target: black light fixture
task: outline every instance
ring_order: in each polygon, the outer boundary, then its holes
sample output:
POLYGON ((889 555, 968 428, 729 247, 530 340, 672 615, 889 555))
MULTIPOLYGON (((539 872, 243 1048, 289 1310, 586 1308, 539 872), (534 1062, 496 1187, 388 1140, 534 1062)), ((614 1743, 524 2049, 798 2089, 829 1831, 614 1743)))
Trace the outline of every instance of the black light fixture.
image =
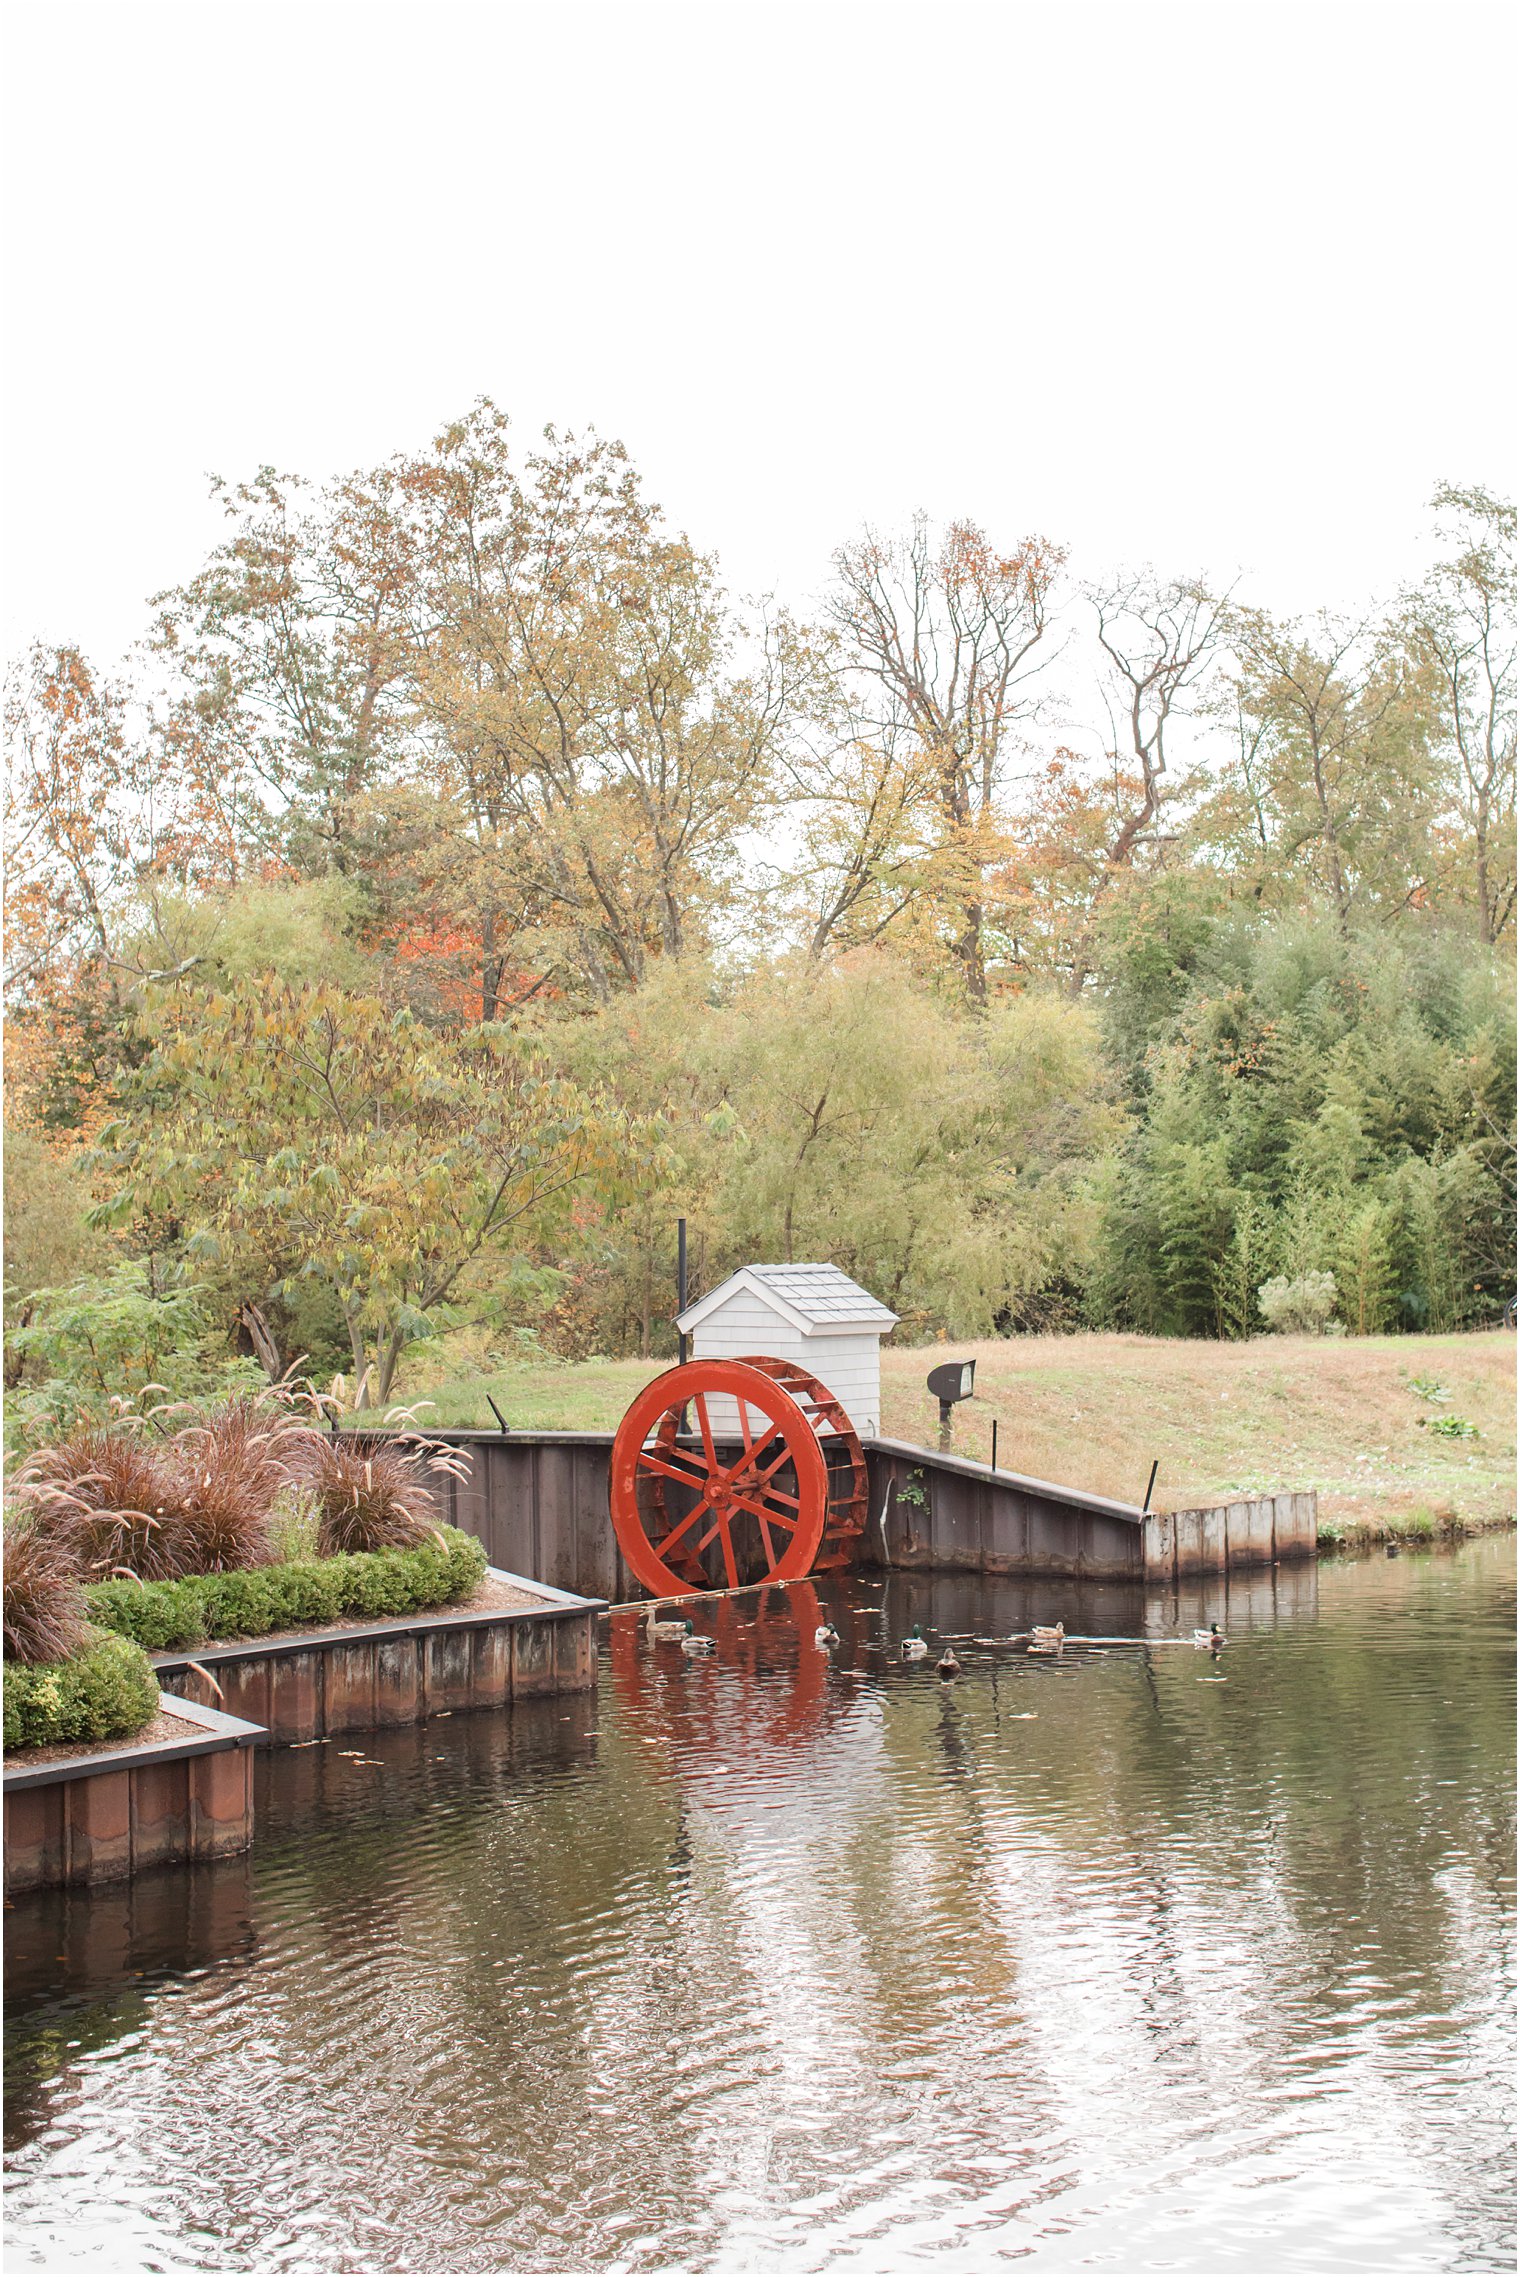
POLYGON ((940 1416, 940 1447, 946 1450, 950 1444, 953 1405, 972 1396, 976 1361, 972 1360, 945 1363, 930 1371, 926 1387, 939 1402, 940 1416))

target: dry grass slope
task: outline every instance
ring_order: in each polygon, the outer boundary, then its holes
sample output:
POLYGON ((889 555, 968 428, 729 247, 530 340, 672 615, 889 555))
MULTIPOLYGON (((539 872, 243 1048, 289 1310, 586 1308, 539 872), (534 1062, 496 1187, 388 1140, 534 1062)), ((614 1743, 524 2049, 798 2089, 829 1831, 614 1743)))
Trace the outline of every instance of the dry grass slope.
MULTIPOLYGON (((977 1356, 977 1397, 958 1412, 954 1442, 963 1453, 987 1459, 993 1416, 999 1420, 999 1465, 1135 1501, 1142 1498, 1152 1458, 1160 1459, 1155 1501, 1174 1508, 1285 1488, 1317 1490, 1323 1522, 1347 1525, 1402 1519, 1420 1511, 1474 1526, 1498 1523, 1515 1510, 1515 1339, 1495 1335, 1347 1340, 1264 1338, 1238 1344, 1104 1336, 998 1341, 963 1348, 977 1356), (1477 1439, 1443 1438, 1428 1427, 1441 1416, 1459 1416, 1478 1428, 1477 1439), (1412 1388, 1415 1377, 1440 1382, 1451 1396, 1433 1404, 1412 1388)), ((922 1386, 930 1354, 892 1351, 884 1363, 884 1428, 893 1435, 933 1443, 938 1409, 922 1386)))
MULTIPOLYGON (((988 1459, 993 1417, 999 1419, 999 1465, 1138 1502, 1153 1460, 1158 1458, 1157 1505, 1177 1507, 1286 1488, 1318 1490, 1322 1522, 1356 1529, 1430 1514, 1438 1524, 1495 1525, 1515 1512, 1515 1339, 1497 1333, 1448 1337, 1339 1340, 1264 1338, 1237 1345, 1101 1335, 1019 1339, 883 1353, 884 1431, 932 1446, 938 1409, 923 1387, 928 1368, 941 1358, 975 1353, 978 1395, 956 1413, 955 1447, 966 1456, 988 1459), (1443 1414, 1475 1425, 1477 1439, 1443 1438, 1428 1429, 1443 1414), (1433 1404, 1412 1388, 1416 1377, 1444 1384, 1451 1397, 1433 1404)), ((637 1360, 523 1367, 408 1389, 436 1402, 428 1422, 492 1428, 488 1391, 516 1428, 612 1429, 654 1366, 637 1360)))

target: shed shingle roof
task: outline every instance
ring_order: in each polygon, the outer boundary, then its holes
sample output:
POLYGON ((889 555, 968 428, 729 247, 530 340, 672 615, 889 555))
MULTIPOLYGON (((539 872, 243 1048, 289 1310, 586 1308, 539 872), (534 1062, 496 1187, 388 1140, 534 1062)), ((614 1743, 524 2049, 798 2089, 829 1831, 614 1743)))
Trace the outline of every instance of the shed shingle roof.
POLYGON ((809 1329, 860 1327, 885 1331, 895 1325, 897 1316, 833 1264, 759 1264, 746 1267, 681 1315, 678 1324, 685 1333, 700 1317, 706 1317, 729 1294, 746 1285, 774 1298, 780 1309, 796 1317, 809 1329))

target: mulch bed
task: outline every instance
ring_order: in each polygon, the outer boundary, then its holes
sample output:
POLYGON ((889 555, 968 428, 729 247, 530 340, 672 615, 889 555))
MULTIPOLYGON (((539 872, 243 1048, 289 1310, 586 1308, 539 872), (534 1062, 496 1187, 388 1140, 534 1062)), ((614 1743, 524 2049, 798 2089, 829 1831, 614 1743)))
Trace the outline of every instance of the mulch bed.
POLYGON ((109 1740, 8 1750, 4 1757, 5 1767, 17 1769, 105 1754, 121 1749, 168 1746, 208 1737, 206 1727, 201 1723, 161 1710, 139 1731, 109 1740))

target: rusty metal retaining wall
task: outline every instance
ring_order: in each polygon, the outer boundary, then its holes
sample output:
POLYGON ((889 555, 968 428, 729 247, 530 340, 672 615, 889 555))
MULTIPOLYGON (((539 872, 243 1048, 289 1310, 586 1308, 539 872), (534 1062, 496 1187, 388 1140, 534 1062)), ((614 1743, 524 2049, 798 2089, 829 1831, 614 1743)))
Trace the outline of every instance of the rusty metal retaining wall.
POLYGON ((264 1736, 259 1727, 219 1712, 160 1694, 161 1706, 194 1727, 194 1735, 170 1747, 125 1744, 106 1753, 8 1769, 4 1774, 5 1891, 12 1894, 62 1883, 77 1885, 122 1880, 151 1866, 233 1855, 249 1848, 253 1830, 253 1744, 264 1736))
MULTIPOLYGON (((895 1440, 866 1441, 871 1500, 861 1562, 907 1568, 1161 1580, 1315 1555, 1316 1521, 1313 1495, 1280 1495, 1158 1517, 1134 1506, 895 1440)), ((561 1588, 624 1603, 642 1594, 618 1552, 607 1503, 611 1433, 529 1433, 441 1432, 430 1435, 472 1455, 468 1481, 443 1480, 446 1518, 484 1541, 492 1561, 561 1588)))
POLYGON ((900 1568, 933 1568, 1005 1575, 1056 1575, 1099 1578, 1139 1578, 1143 1572, 1142 1517, 1138 1508, 895 1441, 876 1439, 867 1444, 871 1507, 862 1549, 862 1563, 900 1568))
POLYGON ((1145 1571, 1160 1578, 1179 1578, 1316 1557, 1317 1553, 1317 1496, 1311 1492, 1245 1499, 1228 1504, 1147 1515, 1144 1524, 1145 1571))
POLYGON ((187 1699, 209 1701, 208 1671, 219 1688, 220 1705, 259 1724, 275 1744, 301 1743, 331 1736, 415 1724, 435 1714, 505 1706, 514 1701, 587 1689, 595 1682, 594 1620, 601 1603, 567 1595, 559 1605, 468 1614, 457 1607, 284 1640, 254 1639, 153 1656, 161 1680, 187 1699))
POLYGON ((428 1436, 470 1453, 470 1476, 465 1482, 442 1479, 445 1519, 484 1542, 491 1563, 564 1590, 622 1603, 642 1593, 618 1553, 608 1505, 611 1433, 549 1432, 503 1435, 479 1432, 437 1432, 428 1436))

